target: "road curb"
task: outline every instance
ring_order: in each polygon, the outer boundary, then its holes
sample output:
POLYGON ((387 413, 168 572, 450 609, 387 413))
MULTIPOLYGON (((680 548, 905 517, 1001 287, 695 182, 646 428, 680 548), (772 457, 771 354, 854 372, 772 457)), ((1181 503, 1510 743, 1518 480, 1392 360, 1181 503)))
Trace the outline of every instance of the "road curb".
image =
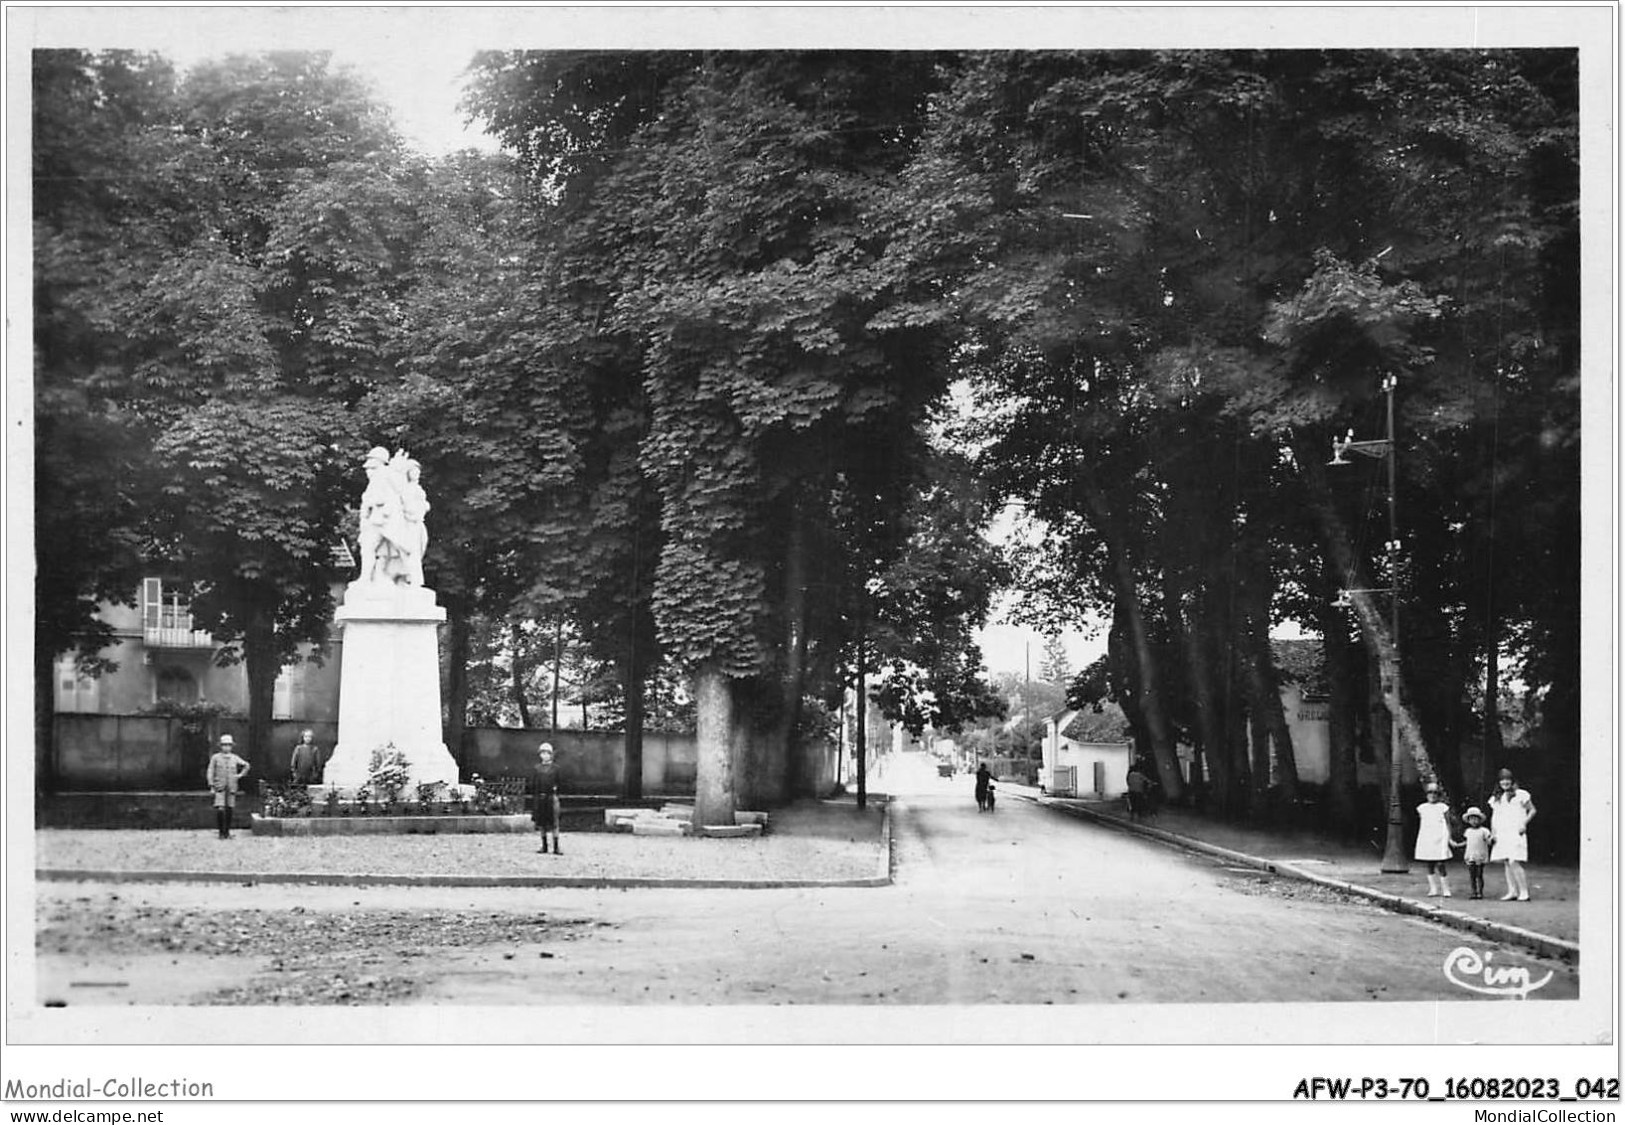
POLYGON ((839 879, 684 879, 577 876, 501 876, 335 873, 254 873, 207 871, 138 871, 95 869, 35 869, 37 882, 181 883, 293 884, 340 886, 416 886, 470 888, 508 887, 562 888, 742 889, 876 888, 892 885, 892 806, 888 799, 882 807, 881 853, 876 876, 839 879))
POLYGON ((1038 805, 1134 834, 1149 837, 1183 849, 1210 855, 1245 866, 1315 884, 1370 901, 1393 911, 1412 915, 1494 940, 1531 949, 1537 953, 1579 965, 1580 945, 1553 936, 1451 910, 1403 896, 1324 876, 1289 863, 1264 859, 1159 828, 1129 822, 1085 808, 1019 793, 1013 795, 1038 805))

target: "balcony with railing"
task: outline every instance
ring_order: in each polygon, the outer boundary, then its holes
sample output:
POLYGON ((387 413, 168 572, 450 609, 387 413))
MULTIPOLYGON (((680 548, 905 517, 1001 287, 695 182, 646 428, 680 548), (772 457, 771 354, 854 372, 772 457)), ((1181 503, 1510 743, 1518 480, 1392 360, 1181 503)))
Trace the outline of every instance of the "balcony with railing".
POLYGON ((156 648, 189 649, 211 649, 216 646, 211 632, 194 628, 192 616, 189 612, 173 609, 167 606, 160 612, 147 614, 143 629, 145 646, 156 648))

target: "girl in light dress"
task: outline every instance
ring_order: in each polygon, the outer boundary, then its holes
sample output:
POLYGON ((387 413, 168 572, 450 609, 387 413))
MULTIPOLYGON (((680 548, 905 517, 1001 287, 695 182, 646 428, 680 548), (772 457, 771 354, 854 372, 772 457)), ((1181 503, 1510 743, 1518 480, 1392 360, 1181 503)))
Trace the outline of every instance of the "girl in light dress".
POLYGON ((1453 841, 1449 808, 1437 783, 1429 782, 1426 787, 1426 800, 1416 808, 1420 822, 1414 858, 1426 862, 1429 882, 1428 897, 1452 897, 1447 875, 1447 867, 1453 841))
POLYGON ((1511 770, 1503 768, 1499 775, 1497 792, 1489 799, 1491 819, 1492 847, 1490 859, 1505 862, 1507 890, 1501 901, 1529 901, 1527 876, 1523 866, 1528 857, 1527 827, 1534 817, 1536 810, 1530 794, 1519 787, 1511 770))

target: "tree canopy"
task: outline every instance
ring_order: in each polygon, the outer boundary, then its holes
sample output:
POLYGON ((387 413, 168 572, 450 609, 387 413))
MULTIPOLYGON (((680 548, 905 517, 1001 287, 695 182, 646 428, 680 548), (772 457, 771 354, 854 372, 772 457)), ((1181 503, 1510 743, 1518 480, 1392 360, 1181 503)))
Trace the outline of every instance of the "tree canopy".
MULTIPOLYGON (((1189 788, 1228 815, 1294 805, 1302 795, 1270 632, 1290 619, 1322 638, 1332 701, 1329 809, 1354 828, 1358 750, 1409 754, 1456 792, 1479 784, 1463 763, 1500 754, 1502 695, 1522 690, 1533 721, 1519 768, 1565 785, 1578 758, 1579 602, 1578 62, 1572 50, 483 52, 473 60, 465 106, 504 143, 503 157, 411 158, 359 83, 315 54, 228 58, 180 76, 159 57, 40 51, 34 65, 39 660, 100 643, 92 610, 157 553, 184 575, 210 624, 241 644, 255 679, 324 629, 325 550, 349 519, 342 483, 367 444, 409 444, 437 492, 431 577, 449 604, 453 731, 467 703, 460 671, 503 643, 522 653, 527 622, 554 622, 619 685, 633 769, 647 684, 687 678, 701 736, 699 819, 809 791, 818 779, 802 739, 854 684, 873 691, 894 722, 953 731, 1008 706, 988 684, 970 636, 999 588, 1014 588, 1050 630, 1091 616, 1109 623, 1109 655, 1072 682, 1074 700, 1113 701, 1172 798, 1189 788), (1386 381, 1394 380, 1399 571, 1389 574, 1384 478, 1326 464, 1334 440, 1383 438, 1386 381), (1011 502, 1048 530, 1042 549, 998 558, 982 531, 1011 502), (1346 588, 1399 598, 1400 635, 1372 595, 1338 607, 1346 588), (1401 717, 1402 747, 1390 748, 1373 706, 1401 717)), ((1067 680, 1064 652, 1046 651, 1040 677, 1067 680)))

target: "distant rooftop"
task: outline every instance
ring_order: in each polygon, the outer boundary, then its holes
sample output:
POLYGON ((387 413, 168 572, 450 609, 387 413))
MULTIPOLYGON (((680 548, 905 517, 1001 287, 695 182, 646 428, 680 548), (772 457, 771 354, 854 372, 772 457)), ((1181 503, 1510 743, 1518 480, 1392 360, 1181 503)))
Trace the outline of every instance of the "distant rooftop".
POLYGON ((1085 708, 1077 713, 1061 731, 1062 736, 1077 742, 1118 742, 1128 740, 1131 736, 1128 723, 1120 708, 1113 703, 1104 703, 1102 711, 1096 712, 1091 708, 1085 708))

